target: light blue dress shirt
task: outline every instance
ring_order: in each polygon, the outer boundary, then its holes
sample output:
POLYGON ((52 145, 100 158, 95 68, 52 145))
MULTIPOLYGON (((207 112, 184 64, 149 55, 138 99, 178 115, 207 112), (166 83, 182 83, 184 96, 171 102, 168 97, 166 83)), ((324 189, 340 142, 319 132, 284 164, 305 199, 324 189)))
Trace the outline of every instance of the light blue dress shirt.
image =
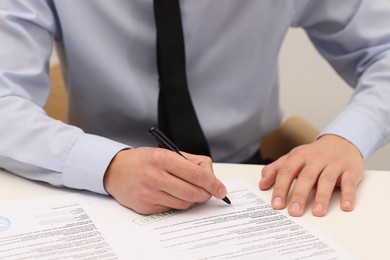
MULTIPOLYGON (((156 70, 155 31, 152 0, 0 0, 0 167, 31 179, 42 180, 53 184, 104 193, 103 178, 106 168, 116 153, 125 147, 156 146, 147 133, 148 128, 157 124, 158 75, 156 70), (70 99, 70 125, 48 118, 43 109, 50 90, 48 74, 49 60, 53 46, 53 38, 60 56, 70 99)), ((214 161, 239 162, 246 159, 255 152, 262 137, 278 125, 282 116, 278 99, 278 52, 289 27, 303 27, 316 47, 335 69, 355 90, 350 103, 322 132, 340 135, 357 146, 365 159, 390 139, 390 6, 387 0, 181 0, 186 49, 188 81, 194 105, 208 141, 214 161)))

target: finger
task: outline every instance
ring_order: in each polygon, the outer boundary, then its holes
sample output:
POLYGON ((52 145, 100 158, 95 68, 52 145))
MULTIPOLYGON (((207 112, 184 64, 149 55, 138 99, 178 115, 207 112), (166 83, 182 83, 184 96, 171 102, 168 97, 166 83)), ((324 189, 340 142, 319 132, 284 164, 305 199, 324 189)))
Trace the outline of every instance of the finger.
POLYGON ((191 202, 183 200, 170 194, 165 192, 161 192, 155 200, 156 206, 159 206, 163 208, 176 209, 187 209, 196 203, 192 202, 191 202))
POLYGON ((342 169, 339 168, 334 166, 329 166, 324 169, 318 180, 317 187, 316 195, 315 196, 313 205, 311 210, 313 215, 318 217, 325 216, 327 212, 330 200, 338 179, 342 173, 342 169))
POLYGON ((139 198, 133 208, 137 213, 147 215, 153 214, 157 214, 163 212, 173 209, 186 209, 192 206, 194 203, 189 202, 181 200, 168 194, 164 192, 153 193, 146 191, 143 196, 139 198))
POLYGON ((270 188, 274 183, 275 182, 278 170, 285 159, 285 155, 274 162, 264 166, 261 172, 261 179, 259 183, 259 188, 262 190, 266 190, 270 188))
POLYGON ((203 168, 209 169, 209 170, 213 172, 212 162, 211 158, 207 156, 197 155, 189 154, 191 153, 182 152, 182 153, 189 161, 193 162, 203 168))
POLYGON ((361 179, 355 180, 354 175, 350 172, 346 172, 342 175, 341 180, 341 197, 340 206, 343 211, 348 211, 348 212, 353 210, 355 203, 357 186, 361 179))
POLYGON ((316 163, 312 163, 305 166, 301 171, 297 179, 291 196, 290 203, 288 211, 291 216, 301 216, 304 212, 307 202, 312 191, 317 181, 318 177, 321 173, 324 168, 322 164, 316 163))
POLYGON ((300 172, 303 166, 303 161, 297 157, 291 156, 285 160, 285 161, 278 171, 277 174, 274 186, 274 189, 272 197, 272 206, 276 209, 282 209, 285 207, 288 194, 292 183, 294 179, 300 172))
MULTIPOLYGON (((172 208, 177 209, 186 209, 195 203, 191 201, 184 200, 179 197, 184 195, 175 196, 176 192, 180 194, 180 187, 184 190, 188 187, 184 185, 190 185, 186 182, 173 176, 161 168, 158 170, 154 169, 149 171, 147 170, 143 172, 141 181, 133 188, 133 195, 129 195, 133 204, 132 208, 137 212, 141 214, 153 214, 166 211, 172 208), (175 195, 173 195, 165 191, 170 191, 175 195)), ((211 197, 207 192, 195 186, 195 190, 200 190, 199 197, 199 201, 204 201, 211 197)))
POLYGON ((172 209, 170 208, 159 205, 155 205, 155 204, 148 206, 145 204, 141 206, 143 207, 138 208, 135 206, 131 207, 130 209, 131 209, 139 214, 145 215, 149 215, 158 214, 172 209))
POLYGON ((163 173, 165 174, 161 174, 162 178, 160 178, 156 181, 154 183, 150 188, 153 189, 158 189, 180 200, 193 203, 200 202, 205 202, 211 198, 211 194, 202 188, 198 186, 181 179, 174 175, 167 173, 163 173))
POLYGON ((167 162, 166 167, 169 173, 193 185, 198 186, 217 198, 222 199, 226 196, 227 192, 226 188, 221 181, 217 179, 212 170, 212 167, 205 167, 205 165, 211 165, 211 159, 207 157, 203 158, 204 162, 202 167, 197 164, 192 162, 189 160, 182 160, 184 159, 177 154, 175 161, 171 161, 167 162))

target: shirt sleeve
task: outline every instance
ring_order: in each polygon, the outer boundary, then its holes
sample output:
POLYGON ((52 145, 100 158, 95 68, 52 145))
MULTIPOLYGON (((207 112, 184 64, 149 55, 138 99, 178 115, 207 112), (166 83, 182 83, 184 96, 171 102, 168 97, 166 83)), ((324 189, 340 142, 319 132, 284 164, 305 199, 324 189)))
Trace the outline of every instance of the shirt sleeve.
POLYGON ((114 156, 121 150, 129 146, 102 137, 84 133, 81 129, 61 122, 48 117, 43 108, 50 90, 50 84, 48 74, 49 61, 52 50, 52 43, 57 31, 53 14, 49 1, 11 0, 2 0, 0 6, 0 37, 1 41, 0 60, 0 167, 27 178, 47 182, 57 186, 66 186, 72 188, 91 190, 95 192, 104 193, 103 180, 105 171, 114 156))
POLYGON ((335 134, 343 137, 355 144, 365 159, 382 146, 390 141, 390 25, 390 3, 386 0, 362 0, 340 1, 336 0, 304 1, 294 1, 296 14, 293 25, 304 28, 312 42, 320 53, 346 82, 353 87, 354 91, 349 103, 327 127, 321 131, 321 134, 335 134))

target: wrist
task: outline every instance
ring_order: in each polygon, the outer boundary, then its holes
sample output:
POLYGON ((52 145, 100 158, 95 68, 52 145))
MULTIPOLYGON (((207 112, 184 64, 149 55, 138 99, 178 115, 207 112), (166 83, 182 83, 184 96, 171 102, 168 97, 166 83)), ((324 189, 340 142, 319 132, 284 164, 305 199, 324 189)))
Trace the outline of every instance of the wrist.
POLYGON ((127 148, 122 150, 121 150, 113 157, 106 170, 104 175, 103 182, 104 189, 105 189, 107 193, 111 195, 113 184, 116 178, 116 175, 120 174, 120 173, 125 167, 126 158, 128 158, 129 154, 133 149, 131 148, 127 148))

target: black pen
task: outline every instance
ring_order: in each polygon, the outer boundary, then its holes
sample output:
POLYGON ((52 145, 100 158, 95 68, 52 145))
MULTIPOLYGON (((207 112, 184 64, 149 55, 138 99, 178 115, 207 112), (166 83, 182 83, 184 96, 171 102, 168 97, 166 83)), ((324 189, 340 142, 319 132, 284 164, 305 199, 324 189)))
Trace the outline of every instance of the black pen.
MULTIPOLYGON (((163 133, 157 128, 155 127, 153 127, 149 129, 149 133, 154 140, 163 148, 170 150, 178 154, 184 158, 187 159, 180 151, 178 147, 163 133)), ((231 201, 226 197, 225 196, 222 200, 228 204, 231 204, 231 201)))

